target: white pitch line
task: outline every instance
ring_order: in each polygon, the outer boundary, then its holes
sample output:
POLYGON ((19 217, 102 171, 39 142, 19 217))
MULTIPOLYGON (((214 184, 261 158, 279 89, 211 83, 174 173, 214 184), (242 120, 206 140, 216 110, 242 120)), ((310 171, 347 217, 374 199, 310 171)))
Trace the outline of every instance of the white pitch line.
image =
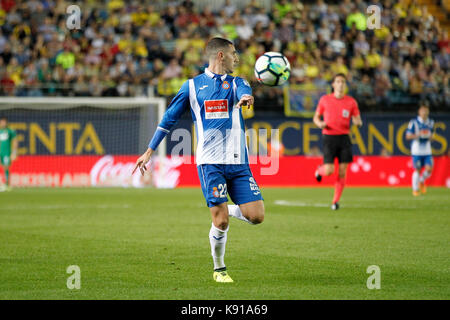
POLYGON ((310 203, 294 201, 280 200, 276 200, 274 203, 278 205, 285 206, 290 206, 309 207, 328 207, 331 205, 319 203, 313 203, 315 204, 310 203))
MULTIPOLYGON (((275 199, 274 204, 282 206, 301 207, 327 207, 327 208, 331 206, 331 204, 317 203, 312 203, 297 201, 280 200, 276 200, 275 199)), ((365 205, 347 204, 347 203, 342 207, 353 208, 375 208, 373 209, 382 208, 394 208, 394 206, 375 206, 365 205)), ((415 209, 418 207, 416 206, 405 206, 401 205, 396 208, 403 209, 415 209)))

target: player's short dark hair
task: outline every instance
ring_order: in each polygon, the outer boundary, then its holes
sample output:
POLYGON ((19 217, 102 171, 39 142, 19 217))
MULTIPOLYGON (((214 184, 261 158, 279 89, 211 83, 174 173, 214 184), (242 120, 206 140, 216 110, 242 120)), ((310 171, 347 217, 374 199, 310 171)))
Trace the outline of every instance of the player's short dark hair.
POLYGON ((338 73, 334 75, 332 79, 331 83, 333 83, 337 77, 343 77, 345 81, 346 79, 347 81, 346 75, 343 73, 338 73))
POLYGON ((3 116, 0 116, 0 120, 6 120, 7 121, 8 120, 6 116, 5 115, 1 115, 3 116))
POLYGON ((235 45, 229 40, 224 38, 218 37, 214 37, 207 42, 205 49, 205 53, 208 58, 209 58, 213 55, 217 54, 220 50, 223 50, 227 48, 231 45, 235 45))
POLYGON ((419 103, 419 109, 423 107, 430 109, 430 105, 428 101, 429 100, 421 100, 419 103))

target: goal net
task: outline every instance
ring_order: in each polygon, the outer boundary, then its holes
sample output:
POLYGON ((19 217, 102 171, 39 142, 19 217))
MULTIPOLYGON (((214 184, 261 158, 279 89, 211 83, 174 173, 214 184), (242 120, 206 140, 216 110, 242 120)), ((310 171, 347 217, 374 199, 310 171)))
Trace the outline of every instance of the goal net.
MULTIPOLYGON (((150 139, 164 113, 166 106, 166 98, 63 98, 57 97, 31 98, 1 97, 0 102, 0 115, 7 117, 10 129, 15 130, 18 143, 18 158, 10 167, 10 183, 13 187, 44 186, 133 186, 137 187, 159 185, 151 175, 144 176, 136 175, 131 176, 131 171, 138 156, 146 150, 150 139)), ((166 145, 164 140, 158 149, 159 160, 166 157, 166 145)))

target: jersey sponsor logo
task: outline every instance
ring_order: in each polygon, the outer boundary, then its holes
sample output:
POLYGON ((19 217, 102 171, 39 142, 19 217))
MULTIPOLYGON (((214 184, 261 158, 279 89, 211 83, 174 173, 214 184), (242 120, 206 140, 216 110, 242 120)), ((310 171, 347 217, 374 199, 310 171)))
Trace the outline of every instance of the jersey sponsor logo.
POLYGON ((348 110, 344 109, 343 108, 342 115, 344 118, 348 118, 350 114, 348 110))
POLYGON ((6 133, 1 133, 0 136, 0 141, 5 141, 9 139, 9 135, 8 132, 4 132, 6 133))
POLYGON ((230 83, 229 85, 228 81, 223 81, 222 86, 222 88, 226 90, 230 88, 230 83))
POLYGON ((423 138, 427 138, 431 136, 431 132, 430 130, 426 128, 422 128, 419 132, 420 137, 423 138))
POLYGON ((254 195, 259 195, 261 193, 260 190, 253 177, 250 177, 249 180, 250 189, 252 190, 254 195))
POLYGON ((198 89, 201 90, 202 90, 208 87, 208 85, 203 85, 203 86, 198 89))
POLYGON ((224 119, 229 118, 228 105, 228 100, 226 99, 223 99, 219 100, 206 100, 204 101, 205 111, 205 119, 224 119))

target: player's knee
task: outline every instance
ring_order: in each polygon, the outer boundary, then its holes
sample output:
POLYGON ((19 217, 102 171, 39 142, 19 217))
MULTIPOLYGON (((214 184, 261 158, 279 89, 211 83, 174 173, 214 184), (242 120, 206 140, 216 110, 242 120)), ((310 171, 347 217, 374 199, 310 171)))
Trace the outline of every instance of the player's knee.
POLYGON ((214 226, 218 228, 219 229, 223 230, 227 229, 229 222, 228 213, 226 207, 222 207, 216 206, 217 207, 213 207, 209 210, 211 210, 212 218, 214 226))
POLYGON ((333 174, 334 170, 334 166, 326 166, 325 169, 325 174, 328 176, 332 174, 333 174))
POLYGON ((264 214, 259 214, 255 216, 250 220, 253 224, 259 224, 263 222, 264 220, 264 214))
POLYGON ((252 211, 249 216, 249 220, 254 224, 259 224, 263 222, 264 221, 265 211, 264 207, 262 206, 252 211))
POLYGON ((221 230, 226 230, 228 227, 229 221, 227 217, 215 217, 217 218, 213 219, 213 223, 215 227, 221 230))

